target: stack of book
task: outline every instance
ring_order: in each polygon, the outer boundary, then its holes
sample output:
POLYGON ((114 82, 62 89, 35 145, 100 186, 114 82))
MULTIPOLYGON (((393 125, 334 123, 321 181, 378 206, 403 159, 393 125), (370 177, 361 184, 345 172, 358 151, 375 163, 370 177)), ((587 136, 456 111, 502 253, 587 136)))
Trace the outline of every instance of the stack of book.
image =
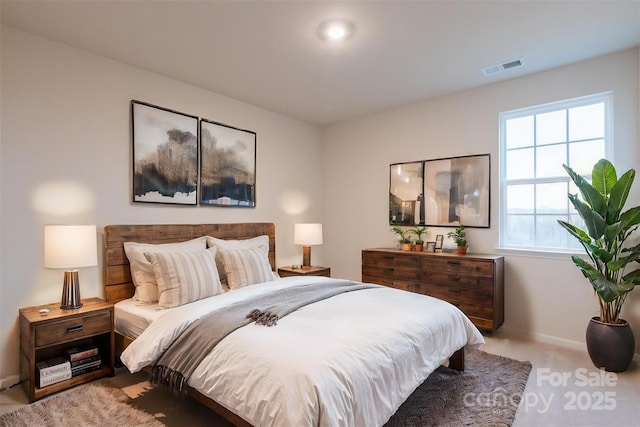
POLYGON ((38 387, 43 387, 54 384, 58 382, 72 378, 72 371, 70 361, 63 357, 56 357, 54 358, 42 361, 36 363, 37 377, 37 383, 38 387))
POLYGON ((100 369, 101 365, 101 361, 98 347, 91 345, 85 345, 87 346, 76 347, 65 350, 66 357, 70 364, 71 376, 74 377, 100 369))
POLYGON ((65 356, 56 357, 42 361, 36 363, 37 384, 40 388, 84 374, 100 369, 101 365, 101 360, 98 347, 89 344, 84 346, 71 348, 65 350, 65 356))

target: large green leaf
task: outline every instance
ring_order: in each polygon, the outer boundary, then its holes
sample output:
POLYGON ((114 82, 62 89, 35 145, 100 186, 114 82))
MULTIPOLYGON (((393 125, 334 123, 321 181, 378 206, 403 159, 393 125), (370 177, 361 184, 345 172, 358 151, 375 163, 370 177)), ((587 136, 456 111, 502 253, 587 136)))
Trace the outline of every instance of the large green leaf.
POLYGON ((604 236, 607 241, 609 242, 613 242, 617 240, 621 231, 623 226, 621 222, 616 222, 616 223, 608 225, 605 230, 604 236))
POLYGON ((613 186, 609 196, 608 203, 607 222, 611 224, 618 221, 618 218, 625 204, 635 177, 635 170, 631 169, 622 175, 613 186))
POLYGON ((592 177, 592 184, 602 195, 606 197, 609 195, 612 188, 617 181, 617 174, 615 168, 612 163, 605 159, 601 159, 593 166, 592 177))
POLYGON ((600 192, 583 177, 575 172, 568 166, 563 164, 563 167, 569 175, 578 188, 585 202, 594 210, 604 217, 607 212, 607 206, 605 198, 600 193, 600 192))
POLYGON ((569 194, 569 198, 572 203, 585 223, 589 236, 595 240, 599 240, 604 233, 607 226, 605 219, 597 212, 593 210, 584 202, 575 195, 569 194))
POLYGON ((587 243, 591 243, 591 239, 587 233, 581 229, 571 224, 561 220, 556 221, 562 226, 572 235, 580 241, 587 243))
POLYGON ((631 208, 620 215, 620 221, 622 224, 622 229, 625 230, 633 226, 640 224, 640 205, 635 207, 631 208))
POLYGON ((607 279, 603 274, 590 264, 578 256, 574 255, 572 259, 574 263, 582 272, 585 277, 589 280, 599 297, 606 302, 610 302, 616 299, 620 294, 618 284, 607 279))
POLYGON ((624 281, 629 283, 633 283, 634 286, 640 285, 640 270, 635 270, 622 277, 624 281))

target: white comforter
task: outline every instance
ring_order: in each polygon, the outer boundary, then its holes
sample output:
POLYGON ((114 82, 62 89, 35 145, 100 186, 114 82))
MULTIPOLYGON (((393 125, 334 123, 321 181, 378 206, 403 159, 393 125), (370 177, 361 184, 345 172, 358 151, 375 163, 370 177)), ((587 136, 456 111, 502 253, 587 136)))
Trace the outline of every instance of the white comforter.
MULTIPOLYGON (((461 347, 474 348, 484 342, 482 336, 461 311, 446 302, 430 297, 384 287, 345 293, 304 307, 280 320, 276 326, 268 327, 251 324, 237 330, 222 340, 202 362, 189 380, 189 385, 256 426, 358 426, 367 427, 383 425, 404 401, 426 377, 461 347)), ((171 343, 190 323, 212 310, 256 294, 261 294, 288 286, 333 279, 313 277, 291 277, 232 291, 169 310, 153 322, 123 353, 121 359, 132 373, 154 363, 171 343)))

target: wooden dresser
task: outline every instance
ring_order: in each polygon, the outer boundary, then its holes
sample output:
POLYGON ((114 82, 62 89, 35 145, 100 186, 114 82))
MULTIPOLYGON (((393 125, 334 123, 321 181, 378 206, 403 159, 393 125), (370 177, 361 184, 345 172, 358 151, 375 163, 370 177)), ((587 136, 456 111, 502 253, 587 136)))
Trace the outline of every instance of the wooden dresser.
POLYGON ((391 249, 364 249, 362 253, 362 281, 379 284, 432 296, 449 302, 458 307, 479 329, 494 331, 504 323, 504 257, 498 256, 473 254, 459 255, 451 253, 402 251, 391 249))

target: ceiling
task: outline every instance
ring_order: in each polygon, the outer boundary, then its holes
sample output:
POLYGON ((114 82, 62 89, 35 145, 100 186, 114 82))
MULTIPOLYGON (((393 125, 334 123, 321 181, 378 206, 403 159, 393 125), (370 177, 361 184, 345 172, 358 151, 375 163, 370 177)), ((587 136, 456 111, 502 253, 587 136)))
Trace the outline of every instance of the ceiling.
POLYGON ((2 23, 233 98, 318 125, 326 125, 447 94, 561 66, 592 57, 640 45, 640 1, 345 1, 202 1, 184 0, 164 1, 0 0, 0 14, 2 23), (355 26, 355 34, 345 43, 331 44, 317 37, 317 26, 331 18, 349 19, 355 26), (524 66, 488 76, 483 75, 482 68, 516 59, 522 58, 524 66))

